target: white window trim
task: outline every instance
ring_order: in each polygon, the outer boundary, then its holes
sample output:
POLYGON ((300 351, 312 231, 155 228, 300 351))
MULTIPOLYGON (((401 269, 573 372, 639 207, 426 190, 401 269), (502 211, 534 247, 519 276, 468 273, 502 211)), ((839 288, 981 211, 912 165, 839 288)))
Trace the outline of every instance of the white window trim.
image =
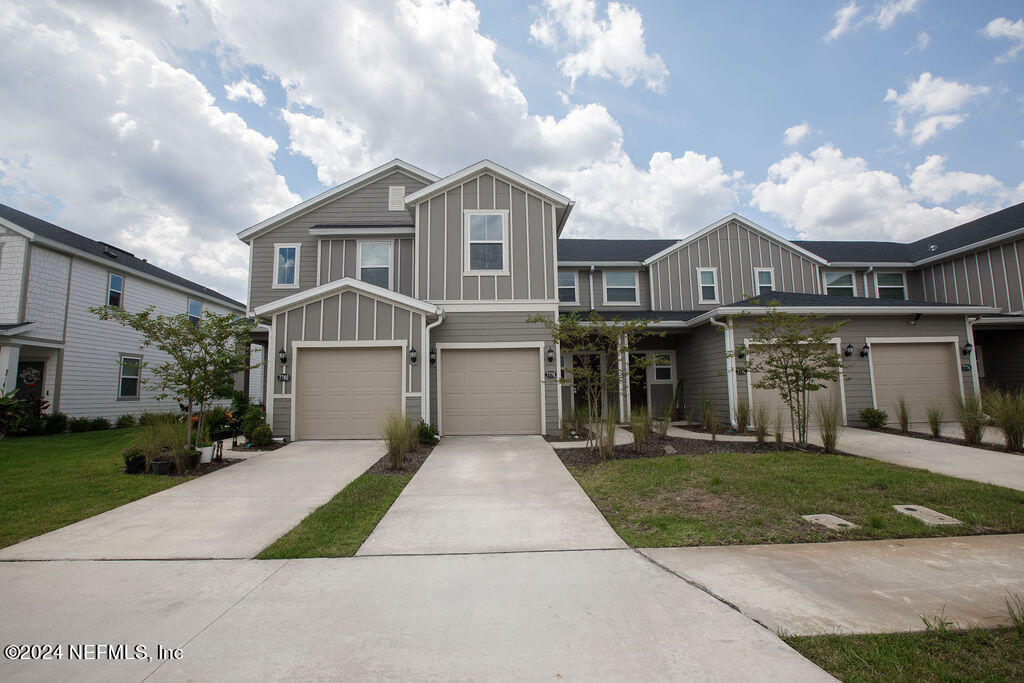
POLYGON ((135 355, 125 354, 120 356, 118 363, 117 400, 129 400, 141 398, 141 373, 142 355, 135 355), (124 362, 127 360, 134 360, 138 362, 138 374, 134 377, 137 381, 136 388, 136 394, 132 395, 123 395, 122 390, 124 375, 124 362))
POLYGON ((825 295, 829 295, 828 289, 827 278, 830 274, 843 275, 850 274, 853 296, 859 296, 857 289, 857 283, 856 272, 849 270, 838 270, 828 271, 822 271, 822 291, 825 295))
POLYGON ((720 292, 718 274, 718 267, 699 267, 695 269, 698 299, 698 304, 720 304, 720 292), (714 285, 715 295, 713 299, 704 299, 703 288, 704 286, 701 281, 701 274, 704 272, 711 272, 714 277, 714 285))
POLYGON ((107 291, 104 300, 104 305, 110 305, 110 292, 113 291, 111 284, 111 278, 114 276, 120 277, 122 281, 120 291, 119 289, 120 297, 118 307, 123 308, 125 307, 125 295, 126 277, 119 273, 108 271, 107 284, 107 291))
MULTIPOLYGON (((884 271, 880 274, 899 274, 902 278, 902 284, 901 288, 903 293, 902 300, 907 300, 907 279, 904 271, 884 271)), ((879 271, 873 272, 874 278, 875 298, 881 299, 880 294, 880 286, 878 281, 879 271)), ((897 287, 889 285, 881 285, 889 289, 896 289, 897 287)))
POLYGON ((753 268, 754 278, 753 277, 754 285, 754 296, 760 296, 760 291, 761 285, 759 279, 759 274, 763 272, 768 272, 770 275, 770 289, 775 291, 774 272, 773 268, 760 268, 753 268))
POLYGON ((300 281, 301 243, 274 243, 274 249, 272 266, 273 272, 272 289, 298 289, 300 281), (278 261, 279 251, 284 248, 295 248, 295 260, 294 283, 290 284, 283 284, 278 282, 278 276, 279 272, 278 265, 278 261))
MULTIPOLYGON (((606 307, 625 307, 640 306, 639 293, 639 270, 633 270, 611 269, 613 270, 602 270, 603 305, 606 307), (607 274, 610 272, 629 272, 633 274, 634 279, 634 283, 633 287, 635 295, 634 301, 609 301, 608 296, 608 281, 607 274)), ((613 285, 612 288, 619 289, 626 289, 629 287, 613 285)))
POLYGON ((204 306, 202 300, 195 298, 191 297, 187 297, 186 306, 186 314, 189 318, 191 320, 193 316, 191 314, 191 304, 193 301, 199 303, 199 316, 196 320, 201 320, 202 313, 204 309, 204 306))
POLYGON ((463 210, 464 216, 463 222, 465 238, 463 248, 463 276, 486 276, 509 275, 509 238, 510 228, 509 211, 505 209, 489 209, 485 210, 477 209, 463 210), (471 244, 469 223, 471 215, 492 215, 497 214, 502 215, 502 262, 503 268, 499 270, 478 270, 470 269, 470 244, 471 244))
POLYGON ((388 256, 388 282, 387 289, 394 290, 394 240, 372 239, 366 239, 364 240, 357 240, 357 250, 356 279, 362 281, 361 275, 362 265, 362 245, 365 243, 386 243, 389 245, 388 256))
MULTIPOLYGON (((649 358, 647 384, 649 385, 675 385, 676 379, 676 374, 675 351, 670 349, 646 352, 649 358), (670 379, 657 379, 656 374, 656 356, 665 356, 669 357, 670 379)), ((651 397, 649 391, 648 402, 649 407, 651 404, 651 397)))
POLYGON ((567 305, 571 304, 578 305, 579 303, 578 288, 579 280, 577 271, 573 270, 567 271, 558 271, 556 274, 556 297, 560 304, 567 305), (568 288, 568 285, 562 285, 558 283, 557 277, 564 273, 570 273, 573 277, 573 299, 570 301, 561 301, 559 289, 568 288))

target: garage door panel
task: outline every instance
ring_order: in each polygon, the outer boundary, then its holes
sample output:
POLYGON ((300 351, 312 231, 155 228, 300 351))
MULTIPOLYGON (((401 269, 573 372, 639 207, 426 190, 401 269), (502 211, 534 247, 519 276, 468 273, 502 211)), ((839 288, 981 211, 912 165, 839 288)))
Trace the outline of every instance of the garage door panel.
POLYGON ((442 424, 445 434, 456 435, 499 434, 533 434, 539 432, 541 411, 540 402, 539 355, 536 349, 449 349, 442 352, 442 372, 440 392, 442 424))
MULTIPOLYGON (((778 415, 782 416, 784 422, 788 421, 789 408, 782 399, 777 390, 755 388, 754 386, 760 379, 763 373, 751 373, 749 377, 749 391, 751 406, 763 404, 768 406, 769 414, 773 419, 778 415)), ((827 386, 810 393, 809 402, 812 407, 824 400, 831 397, 843 406, 842 385, 839 380, 825 384, 827 386)))
POLYGON ((960 394, 959 361, 956 355, 956 345, 951 342, 883 343, 876 342, 871 344, 872 366, 876 406, 894 416, 896 404, 902 394, 911 408, 911 420, 917 422, 925 421, 924 409, 928 405, 938 403, 945 407, 947 415, 951 415, 953 394, 960 394))

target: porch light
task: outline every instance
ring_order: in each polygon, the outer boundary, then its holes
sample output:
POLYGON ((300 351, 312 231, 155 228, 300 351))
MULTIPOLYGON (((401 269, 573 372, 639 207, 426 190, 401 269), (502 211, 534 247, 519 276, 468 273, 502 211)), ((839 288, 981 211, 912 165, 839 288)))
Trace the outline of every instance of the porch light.
POLYGON ((282 366, 287 364, 287 355, 286 351, 283 347, 278 351, 279 360, 282 366))
POLYGON ((844 356, 848 358, 853 356, 854 348, 852 344, 853 343, 850 343, 845 347, 844 352, 844 356))
POLYGON ((746 355, 746 346, 741 346, 737 348, 736 354, 737 358, 741 360, 745 359, 746 355))
POLYGON ((962 347, 961 353, 964 357, 969 356, 973 350, 973 345, 969 342, 962 347))
POLYGON ((867 343, 865 343, 860 352, 860 358, 864 358, 868 357, 870 349, 870 348, 867 343))
POLYGON ((547 361, 549 364, 554 362, 554 352, 553 348, 549 346, 546 352, 547 361))
POLYGON ((435 364, 437 356, 436 355, 436 351, 432 349, 429 353, 429 361, 431 365, 435 364))
POLYGON ((409 351, 409 359, 411 364, 416 364, 418 355, 417 351, 415 347, 411 347, 409 351))

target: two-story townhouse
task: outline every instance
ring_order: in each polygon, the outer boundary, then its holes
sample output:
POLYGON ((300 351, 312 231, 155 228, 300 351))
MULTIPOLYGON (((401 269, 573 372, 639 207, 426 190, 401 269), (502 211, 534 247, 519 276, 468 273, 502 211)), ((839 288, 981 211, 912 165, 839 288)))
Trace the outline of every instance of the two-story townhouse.
POLYGON ((155 391, 146 386, 147 365, 159 365, 167 356, 153 347, 141 348, 139 334, 112 321, 102 321, 88 311, 91 306, 114 305, 136 312, 155 305, 157 313, 199 316, 205 311, 244 313, 244 305, 211 289, 168 272, 113 245, 96 241, 0 204, 0 391, 18 390, 21 398, 41 397, 50 403, 49 412, 60 411, 72 417, 105 417, 111 420, 123 414, 176 410, 177 404, 170 400, 158 401, 155 391), (41 380, 25 385, 33 369, 41 380))
POLYGON ((483 161, 443 178, 396 159, 238 233, 250 249, 250 311, 269 323, 268 343, 273 352, 267 371, 267 410, 275 434, 293 439, 376 438, 383 413, 394 411, 435 424, 447 435, 547 433, 557 428, 561 406, 557 385, 544 379, 554 376, 558 355, 544 326, 525 323, 530 314, 558 315, 556 240, 573 206, 568 198, 495 163, 483 161))

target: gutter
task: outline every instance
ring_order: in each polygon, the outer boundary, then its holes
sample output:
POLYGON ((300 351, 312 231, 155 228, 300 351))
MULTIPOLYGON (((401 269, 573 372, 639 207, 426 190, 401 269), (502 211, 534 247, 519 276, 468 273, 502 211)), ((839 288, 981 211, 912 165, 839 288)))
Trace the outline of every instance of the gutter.
POLYGON ((445 319, 445 314, 444 310, 439 308, 439 317, 435 322, 431 323, 424 328, 424 349, 426 356, 421 378, 422 390, 422 397, 421 416, 424 422, 431 424, 429 411, 430 407, 429 360, 431 351, 430 338, 430 334, 432 329, 440 325, 445 319))
POLYGON ((594 285, 594 278, 595 266, 591 265, 589 269, 589 285, 590 307, 591 310, 595 310, 594 285))

